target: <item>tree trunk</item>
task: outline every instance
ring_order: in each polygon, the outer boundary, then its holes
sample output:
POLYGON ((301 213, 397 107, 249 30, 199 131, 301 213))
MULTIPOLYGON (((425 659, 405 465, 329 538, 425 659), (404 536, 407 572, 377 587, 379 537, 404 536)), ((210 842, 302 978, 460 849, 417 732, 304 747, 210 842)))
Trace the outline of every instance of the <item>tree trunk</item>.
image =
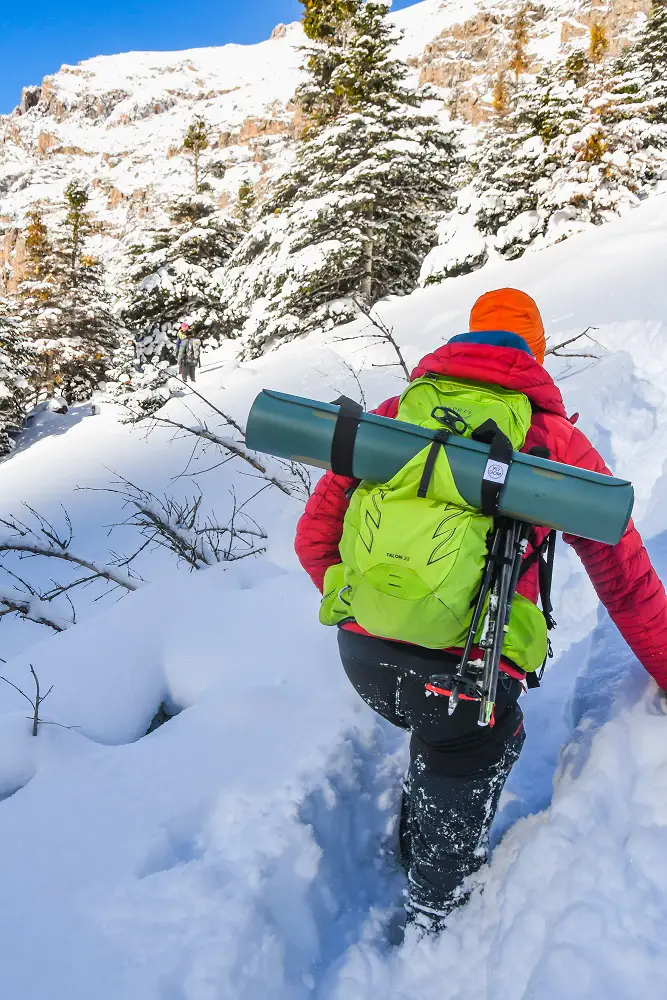
POLYGON ((361 291, 364 298, 370 306, 372 299, 373 263, 373 253, 372 230, 367 230, 363 253, 363 271, 361 291))
POLYGON ((45 386, 46 390, 47 398, 52 398, 54 395, 54 373, 53 354, 47 351, 46 358, 45 386))
POLYGON ((193 154, 194 172, 194 187, 195 195, 199 194, 199 152, 196 147, 193 154))
POLYGON ((75 288, 77 284, 77 268, 78 258, 79 236, 79 221, 77 217, 75 217, 73 222, 72 237, 72 255, 71 259, 72 279, 75 288))

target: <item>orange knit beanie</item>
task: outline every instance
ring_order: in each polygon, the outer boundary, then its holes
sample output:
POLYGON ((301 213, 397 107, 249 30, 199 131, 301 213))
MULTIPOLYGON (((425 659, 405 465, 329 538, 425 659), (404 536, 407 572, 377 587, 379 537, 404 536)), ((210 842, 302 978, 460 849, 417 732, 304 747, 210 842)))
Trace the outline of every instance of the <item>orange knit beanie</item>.
POLYGON ((534 357, 539 363, 543 363, 546 345, 544 327, 539 310, 535 302, 528 294, 513 288, 504 288, 485 293, 475 303, 470 314, 470 332, 500 330, 517 334, 525 340, 534 357))

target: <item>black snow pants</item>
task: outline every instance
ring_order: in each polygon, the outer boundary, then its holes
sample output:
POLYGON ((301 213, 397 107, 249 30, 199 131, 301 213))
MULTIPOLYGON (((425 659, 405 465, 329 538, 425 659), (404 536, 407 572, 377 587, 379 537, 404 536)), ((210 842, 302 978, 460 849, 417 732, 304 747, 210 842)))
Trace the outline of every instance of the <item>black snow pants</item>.
POLYGON ((179 371, 184 381, 187 382, 189 378, 193 384, 196 380, 195 376, 196 370, 196 364, 194 363, 185 362, 181 364, 179 371))
POLYGON ((448 715, 448 697, 427 693, 425 686, 432 674, 441 673, 457 662, 454 656, 443 652, 384 640, 338 629, 339 648, 346 675, 365 702, 388 721, 411 732, 410 764, 405 784, 401 814, 400 846, 409 884, 409 910, 442 918, 467 898, 465 880, 485 863, 488 853, 488 836, 504 783, 520 753, 525 738, 522 713, 517 702, 522 687, 519 681, 501 673, 499 677, 494 727, 478 727, 479 702, 461 701, 452 717, 448 715))

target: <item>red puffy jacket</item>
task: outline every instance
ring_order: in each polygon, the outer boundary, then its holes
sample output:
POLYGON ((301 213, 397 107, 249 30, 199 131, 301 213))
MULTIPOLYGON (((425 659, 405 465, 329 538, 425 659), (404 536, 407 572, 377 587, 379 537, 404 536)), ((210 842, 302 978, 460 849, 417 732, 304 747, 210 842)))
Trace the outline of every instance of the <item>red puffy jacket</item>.
MULTIPOLYGON (((532 423, 523 450, 527 451, 536 446, 547 447, 553 460, 601 473, 610 473, 601 457, 586 438, 567 417, 560 391, 544 368, 528 354, 519 350, 471 343, 447 344, 423 359, 411 375, 412 381, 428 372, 494 384, 523 392, 531 401, 533 408, 532 423)), ((642 664, 662 688, 667 688, 667 598, 662 584, 652 566, 639 534, 631 522, 619 544, 612 546, 568 535, 563 536, 579 555, 599 597, 624 638, 642 664)), ((328 472, 320 480, 298 524, 295 547, 300 563, 321 591, 327 567, 340 562, 339 547, 348 500, 345 492, 355 481, 328 472)), ((519 582, 519 592, 537 603, 539 590, 537 569, 534 565, 519 582)), ((391 418, 396 418, 399 399, 395 397, 384 402, 375 412, 391 418)))

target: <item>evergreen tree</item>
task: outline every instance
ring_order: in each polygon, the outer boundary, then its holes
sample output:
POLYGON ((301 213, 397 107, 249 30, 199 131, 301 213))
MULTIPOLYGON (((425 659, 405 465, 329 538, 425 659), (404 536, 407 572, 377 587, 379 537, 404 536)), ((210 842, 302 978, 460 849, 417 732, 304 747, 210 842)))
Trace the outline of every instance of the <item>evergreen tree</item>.
POLYGON ((423 280, 431 282, 482 265, 494 250, 511 259, 520 256, 529 245, 540 247, 560 241, 590 225, 599 225, 645 197, 667 170, 667 0, 654 0, 644 32, 619 60, 606 59, 606 35, 600 26, 591 31, 591 52, 575 51, 566 60, 549 68, 512 95, 506 113, 493 119, 483 130, 477 153, 472 159, 472 181, 459 197, 459 209, 440 227, 441 245, 428 262, 423 280))
POLYGON ((245 180, 239 186, 237 194, 237 201, 235 214, 241 228, 246 231, 250 228, 257 200, 255 192, 254 186, 250 180, 245 180))
POLYGON ((76 179, 70 182, 65 191, 65 198, 68 209, 65 219, 65 224, 69 231, 69 261, 72 287, 77 287, 80 272, 83 241, 90 231, 90 220, 86 210, 89 200, 88 190, 76 179))
POLYGON ((136 339, 137 357, 141 364, 147 362, 172 364, 176 361, 178 328, 186 319, 197 336, 217 342, 236 333, 222 305, 221 269, 240 240, 239 227, 204 202, 183 202, 173 207, 172 218, 176 224, 159 228, 147 234, 143 242, 131 247, 130 284, 129 297, 122 314, 123 323, 136 339))
MULTIPOLYGON (((628 49, 618 62, 616 75, 612 87, 616 99, 615 104, 617 119, 640 118, 659 125, 667 124, 667 0, 653 0, 645 28, 633 46, 628 49)), ((658 141, 661 142, 662 133, 658 131, 658 141)))
POLYGON ((345 35, 334 85, 342 111, 325 126, 311 129, 301 143, 294 168, 283 177, 260 218, 231 259, 226 290, 230 311, 246 320, 247 353, 255 356, 277 341, 289 339, 319 325, 343 320, 355 314, 354 296, 360 296, 370 303, 387 294, 406 293, 416 286, 422 260, 436 240, 436 218, 452 205, 452 177, 457 164, 457 145, 451 131, 444 131, 436 119, 421 108, 418 94, 404 87, 405 66, 390 56, 396 39, 386 19, 387 6, 372 0, 357 6, 344 32, 339 24, 335 44, 345 35))
POLYGON ((0 457, 6 456, 14 449, 16 439, 21 429, 30 400, 30 388, 28 378, 30 374, 31 347, 21 332, 19 320, 7 318, 14 310, 8 301, 0 300, 0 457))
POLYGON ((134 336, 124 330, 118 349, 114 353, 107 371, 106 395, 111 400, 122 404, 126 409, 125 422, 135 422, 153 414, 163 406, 173 394, 169 384, 169 363, 165 361, 154 364, 148 362, 140 363, 137 354, 137 346, 134 336))
POLYGON ((117 343, 117 324, 111 309, 110 296, 105 285, 104 270, 99 260, 85 251, 85 240, 93 228, 87 212, 88 191, 76 181, 72 181, 65 192, 66 216, 61 226, 49 231, 38 209, 31 211, 26 232, 26 275, 18 286, 16 299, 22 331, 33 346, 30 379, 36 401, 44 395, 62 394, 68 402, 83 401, 104 381, 106 366, 117 343))
POLYGON ((321 127, 334 119, 348 109, 345 91, 341 87, 338 77, 344 64, 351 32, 351 20, 359 9, 362 0, 301 0, 304 10, 302 22, 306 36, 314 45, 306 49, 307 56, 305 65, 308 75, 305 81, 297 88, 296 97, 313 127, 321 127))
POLYGON ((634 205, 665 168, 665 136, 643 120, 629 116, 614 97, 609 65, 575 61, 571 58, 547 71, 514 95, 509 112, 498 122, 486 128, 475 163, 476 173, 473 183, 473 203, 478 229, 502 255, 510 259, 521 255, 529 244, 554 243, 589 225, 597 225, 613 217, 626 205, 634 205))
POLYGON ((208 148, 209 144, 208 139, 208 130, 206 122, 201 118, 196 118, 189 127, 184 138, 183 147, 186 152, 192 155, 194 179, 194 190, 195 196, 199 194, 200 190, 200 161, 201 153, 208 148))
POLYGON ((588 77, 590 62, 588 55, 584 50, 579 49, 570 54, 565 61, 565 79, 573 81, 578 88, 584 85, 588 77))

